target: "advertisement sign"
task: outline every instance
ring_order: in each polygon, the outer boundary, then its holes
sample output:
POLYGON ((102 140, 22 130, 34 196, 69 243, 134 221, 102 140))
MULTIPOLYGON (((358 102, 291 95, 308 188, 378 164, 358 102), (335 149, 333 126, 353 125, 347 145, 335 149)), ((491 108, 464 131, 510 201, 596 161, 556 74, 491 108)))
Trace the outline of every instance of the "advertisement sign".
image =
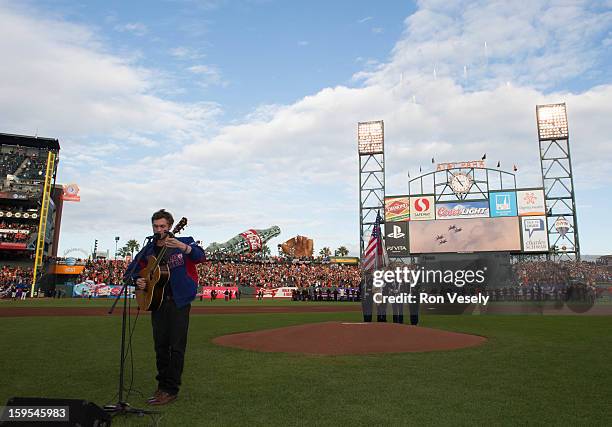
POLYGON ((457 168, 485 168, 486 166, 484 160, 474 160, 472 161, 456 162, 438 163, 436 169, 437 171, 441 171, 446 170, 457 168))
POLYGON ((443 203, 438 203, 436 206, 436 219, 441 220, 448 220, 466 218, 485 218, 489 217, 489 205, 487 201, 459 201, 461 202, 443 203))
POLYGON ((389 197, 385 197, 385 222, 394 221, 408 221, 410 217, 410 208, 409 197, 405 196, 393 196, 389 197))
MULTIPOLYGON (((296 287, 282 287, 278 288, 263 288, 264 293, 263 298, 292 298, 292 291, 299 289, 296 287)), ((259 292, 262 288, 257 288, 257 291, 255 295, 259 292)))
POLYGON ((255 230, 251 229, 239 234, 244 237, 248 244, 251 252, 256 252, 262 249, 262 241, 260 237, 255 230))
POLYGON ((51 267, 51 272, 49 273, 56 274, 62 274, 77 275, 82 273, 85 267, 84 265, 67 265, 57 264, 51 267))
POLYGON ((418 196, 414 197, 410 197, 410 202, 411 220, 431 220, 435 219, 435 205, 434 196, 418 196))
POLYGON ((389 257, 402 257, 409 256, 408 243, 408 222, 398 222, 396 223, 385 223, 385 243, 387 251, 389 257))
POLYGON ((523 239, 523 251, 528 252, 547 252, 549 249, 548 243, 547 222, 545 216, 526 216, 521 218, 521 228, 523 239))
POLYGON ((521 190, 517 191, 517 200, 518 216, 536 216, 545 215, 545 202, 543 189, 538 189, 534 190, 521 190))
POLYGON ((565 236, 570 229, 570 224, 565 217, 562 216, 557 218, 554 224, 555 230, 563 237, 565 236))
MULTIPOLYGON (((73 288, 73 297, 91 298, 104 297, 115 297, 120 294, 123 287, 120 285, 110 285, 103 283, 96 284, 93 280, 87 280, 86 281, 76 285, 73 288)), ((128 286, 128 295, 133 298, 134 286, 128 286)))
POLYGON ((521 251, 519 220, 515 217, 503 217, 499 218, 486 218, 458 219, 451 221, 410 221, 409 234, 410 250, 411 254, 424 253, 467 252, 498 251, 521 251))
POLYGON ((76 184, 70 184, 66 185, 63 185, 63 193, 61 197, 63 201, 73 201, 78 202, 80 201, 79 188, 76 184))
POLYGON ((330 257, 329 259, 330 263, 335 264, 356 265, 360 264, 359 263, 360 259, 359 257, 330 257))
POLYGON ((27 194, 23 193, 11 192, 0 192, 0 199, 5 199, 22 200, 26 200, 30 198, 31 197, 27 194))
POLYGON ((26 250, 26 243, 16 243, 0 242, 0 249, 11 250, 26 250))
POLYGON ((517 216, 516 192, 491 192, 489 195, 490 217, 517 216))
POLYGON ((0 233, 5 234, 16 234, 20 235, 19 237, 23 236, 27 236, 30 232, 29 230, 13 229, 0 229, 0 233))

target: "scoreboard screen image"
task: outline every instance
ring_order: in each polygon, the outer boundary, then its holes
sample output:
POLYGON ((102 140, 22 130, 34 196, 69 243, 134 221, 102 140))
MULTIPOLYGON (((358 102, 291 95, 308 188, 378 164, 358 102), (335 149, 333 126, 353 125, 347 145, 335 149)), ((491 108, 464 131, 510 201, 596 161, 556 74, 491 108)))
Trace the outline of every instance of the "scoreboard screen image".
POLYGON ((447 220, 411 221, 409 227, 410 254, 426 253, 467 252, 512 251, 521 251, 520 229, 518 217, 500 217, 498 218, 478 218, 447 220))

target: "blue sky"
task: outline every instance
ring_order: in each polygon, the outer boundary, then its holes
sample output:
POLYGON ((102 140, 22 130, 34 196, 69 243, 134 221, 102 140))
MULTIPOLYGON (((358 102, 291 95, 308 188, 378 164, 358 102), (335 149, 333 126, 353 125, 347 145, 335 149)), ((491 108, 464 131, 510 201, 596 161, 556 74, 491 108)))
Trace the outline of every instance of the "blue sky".
POLYGON ((61 139, 60 181, 80 184, 82 201, 65 206, 60 251, 76 247, 88 249, 97 238, 102 248, 114 249, 114 236, 139 239, 147 233, 150 213, 162 206, 191 220, 189 232, 206 243, 225 240, 246 229, 279 225, 283 233, 272 245, 301 233, 315 239, 315 248, 346 246, 355 253, 358 243, 358 172, 355 137, 357 122, 382 119, 386 128, 387 194, 406 193, 406 169, 414 176, 421 164, 425 171, 432 156, 441 161, 470 160, 487 152, 490 162, 502 161, 502 165, 520 164, 519 186, 536 186, 540 184, 535 121, 535 104, 566 101, 568 108, 582 250, 590 254, 610 253, 610 242, 602 237, 612 203, 608 176, 612 158, 612 105, 612 1, 452 2, 429 0, 415 2, 385 1, 286 2, 258 0, 159 1, 155 2, 0 2, 0 47, 5 58, 0 65, 0 129, 4 132, 42 135, 61 139))
POLYGON ((410 2, 389 2, 383 9, 370 1, 292 2, 257 0, 195 1, 170 1, 154 2, 88 2, 82 5, 71 2, 36 2, 37 9, 55 13, 70 21, 85 24, 94 29, 107 42, 106 47, 118 54, 137 55, 137 64, 162 72, 170 88, 159 90, 165 97, 179 101, 197 102, 203 100, 216 102, 223 106, 224 120, 240 120, 260 104, 284 104, 294 102, 309 93, 315 93, 322 88, 339 84, 351 84, 351 75, 370 65, 385 60, 403 29, 403 19, 416 7, 410 2))

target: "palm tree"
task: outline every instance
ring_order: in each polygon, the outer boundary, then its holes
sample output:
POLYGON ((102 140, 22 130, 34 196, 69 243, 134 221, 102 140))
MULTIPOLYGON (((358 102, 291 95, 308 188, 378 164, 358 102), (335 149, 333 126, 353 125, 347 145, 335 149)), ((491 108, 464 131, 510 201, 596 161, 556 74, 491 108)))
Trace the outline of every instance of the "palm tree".
POLYGON ((337 255, 342 257, 347 256, 349 252, 347 248, 344 246, 340 246, 336 251, 336 253, 337 255))
POLYGON ((328 257, 331 255, 331 251, 329 247, 324 247, 320 250, 319 255, 323 257, 328 257))
POLYGON ((262 247, 261 252, 263 255, 267 257, 268 256, 271 254, 271 251, 268 245, 266 244, 265 243, 262 247))
POLYGON ((128 240, 124 248, 128 251, 128 252, 133 258, 134 252, 138 252, 140 248, 140 244, 135 239, 132 239, 128 240))
POLYGON ((127 256, 131 255, 131 250, 126 246, 125 246, 121 248, 120 247, 117 253, 118 256, 120 256, 124 258, 127 256))

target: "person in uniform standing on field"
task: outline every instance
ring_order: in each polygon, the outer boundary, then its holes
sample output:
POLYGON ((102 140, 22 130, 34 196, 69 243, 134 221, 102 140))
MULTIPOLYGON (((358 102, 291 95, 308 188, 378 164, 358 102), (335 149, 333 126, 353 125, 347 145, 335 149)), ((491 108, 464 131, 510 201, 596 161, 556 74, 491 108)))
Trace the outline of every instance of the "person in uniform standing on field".
MULTIPOLYGON (((405 283, 394 280, 393 283, 389 284, 390 288, 390 295, 395 297, 395 302, 391 303, 393 315, 393 323, 403 323, 403 304, 400 299, 403 295, 408 292, 407 288, 410 286, 405 283)), ((393 263, 390 268, 393 270, 401 265, 393 263)))
POLYGON ((362 280, 360 285, 361 289, 362 303, 362 310, 364 322, 372 322, 373 298, 373 274, 370 272, 368 272, 363 274, 362 280))
MULTIPOLYGON (((422 289, 421 283, 417 283, 413 286, 407 285, 408 291, 413 298, 414 303, 409 303, 408 307, 410 315, 410 324, 415 326, 418 325, 419 319, 419 310, 420 306, 419 299, 419 294, 422 289)), ((418 268, 415 265, 414 268, 418 268)))

